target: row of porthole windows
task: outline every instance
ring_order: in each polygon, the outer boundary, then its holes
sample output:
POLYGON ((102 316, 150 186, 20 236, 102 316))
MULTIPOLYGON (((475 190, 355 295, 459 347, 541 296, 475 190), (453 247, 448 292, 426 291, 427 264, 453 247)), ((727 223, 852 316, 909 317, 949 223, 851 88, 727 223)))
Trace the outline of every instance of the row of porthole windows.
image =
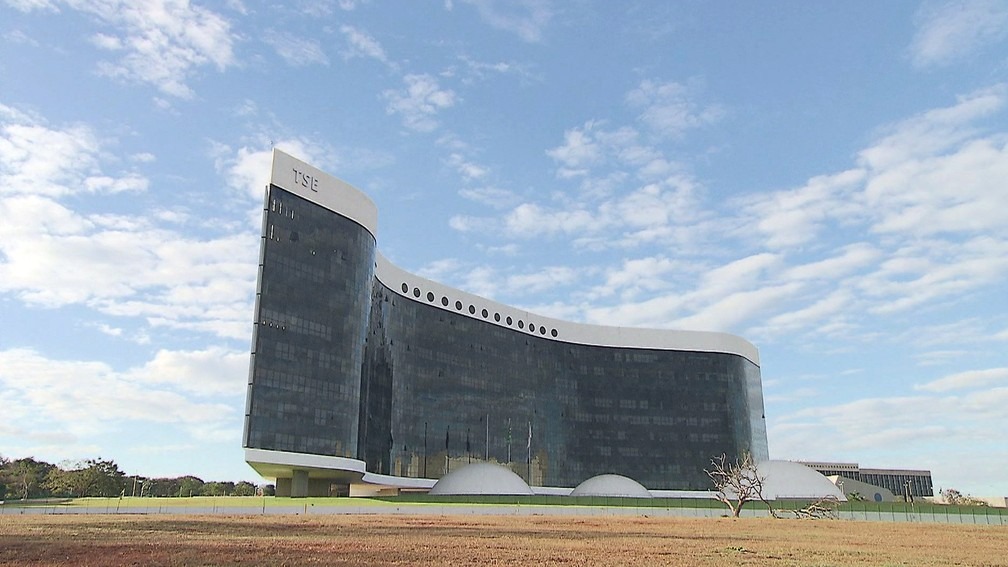
MULTIPOLYGON (((559 335, 556 328, 549 329, 545 326, 535 324, 530 322, 527 326, 523 320, 519 319, 516 324, 519 330, 527 330, 533 334, 537 332, 544 336, 549 332, 550 336, 555 338, 559 335)), ((499 312, 493 312, 493 320, 498 323, 504 322, 509 326, 514 326, 514 321, 511 316, 504 316, 503 318, 499 312)), ((417 286, 412 289, 412 296, 418 299, 421 298, 422 292, 417 286)), ((447 296, 442 296, 440 300, 441 305, 446 308, 450 306, 450 301, 447 296)), ((483 319, 490 319, 490 313, 486 308, 482 308, 479 312, 483 319)), ((434 303, 436 298, 433 292, 427 291, 426 298, 429 303, 434 303)), ((464 306, 461 301, 455 300, 454 305, 456 311, 462 312, 464 306)), ((476 306, 470 304, 468 307, 468 313, 474 316, 478 313, 476 306)), ((404 294, 410 295, 410 286, 404 282, 401 287, 404 294)))

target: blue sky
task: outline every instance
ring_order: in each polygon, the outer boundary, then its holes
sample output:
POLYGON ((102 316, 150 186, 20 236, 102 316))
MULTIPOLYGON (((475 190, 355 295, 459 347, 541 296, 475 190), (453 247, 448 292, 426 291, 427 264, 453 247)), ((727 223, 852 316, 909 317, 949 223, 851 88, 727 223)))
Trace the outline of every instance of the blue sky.
POLYGON ((600 324, 726 331, 746 337, 760 348, 771 457, 855 462, 871 467, 931 468, 937 486, 982 495, 1008 495, 1008 416, 1008 5, 1000 1, 761 3, 452 0, 421 2, 303 0, 286 3, 87 0, 0 0, 0 455, 50 460, 113 457, 126 472, 153 475, 195 474, 207 480, 258 480, 240 451, 262 194, 274 145, 368 192, 379 208, 379 247, 395 264, 452 286, 551 316, 600 324))

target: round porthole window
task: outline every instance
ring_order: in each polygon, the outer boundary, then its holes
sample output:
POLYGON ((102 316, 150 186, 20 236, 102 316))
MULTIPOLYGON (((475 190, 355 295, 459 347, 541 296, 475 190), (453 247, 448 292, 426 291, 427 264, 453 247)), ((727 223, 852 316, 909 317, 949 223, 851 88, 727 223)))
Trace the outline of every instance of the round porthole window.
POLYGON ((546 329, 543 325, 539 330, 541 335, 545 335, 546 333, 546 329))
POLYGON ((556 329, 552 329, 551 332, 551 336, 553 337, 557 337, 558 335, 558 333, 556 329))
POLYGON ((496 322, 500 322, 501 318, 499 313, 495 313, 494 316, 494 318, 496 322))
POLYGON ((447 297, 442 297, 441 301, 442 305, 446 307, 449 305, 449 301, 447 297))
POLYGON ((531 333, 534 333, 535 331, 535 325, 530 323, 528 329, 531 333))
POLYGON ((435 296, 432 292, 428 292, 427 294, 427 298, 429 302, 433 302, 435 298, 435 296))
POLYGON ((513 320, 512 317, 508 316, 506 318, 506 324, 510 326, 511 325, 513 324, 513 320))
POLYGON ((475 307, 472 305, 470 305, 468 310, 470 314, 475 314, 475 307))
POLYGON ((403 293, 408 293, 409 289, 409 286, 405 283, 402 284, 402 289, 403 293))
POLYGON ((418 298, 420 297, 421 293, 422 292, 418 289, 420 288, 414 288, 413 293, 414 296, 418 298))
POLYGON ((483 318, 487 318, 489 314, 488 313, 487 309, 482 309, 481 314, 483 318))
POLYGON ((518 320, 518 325, 519 329, 524 329, 524 323, 522 320, 518 320))
POLYGON ((457 310, 461 311, 463 306, 461 302, 456 300, 455 305, 456 310, 457 310))

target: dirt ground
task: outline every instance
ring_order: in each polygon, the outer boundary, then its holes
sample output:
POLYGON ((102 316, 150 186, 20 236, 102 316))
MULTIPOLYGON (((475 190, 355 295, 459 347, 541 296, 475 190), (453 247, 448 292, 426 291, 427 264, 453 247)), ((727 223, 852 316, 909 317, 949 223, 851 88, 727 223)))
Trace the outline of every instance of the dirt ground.
POLYGON ((123 566, 150 565, 179 566, 216 565, 266 566, 325 565, 718 565, 834 565, 839 566, 1008 565, 1008 529, 1001 527, 822 520, 636 518, 583 518, 579 517, 338 515, 332 516, 196 516, 0 515, 0 565, 20 567, 66 565, 123 566))

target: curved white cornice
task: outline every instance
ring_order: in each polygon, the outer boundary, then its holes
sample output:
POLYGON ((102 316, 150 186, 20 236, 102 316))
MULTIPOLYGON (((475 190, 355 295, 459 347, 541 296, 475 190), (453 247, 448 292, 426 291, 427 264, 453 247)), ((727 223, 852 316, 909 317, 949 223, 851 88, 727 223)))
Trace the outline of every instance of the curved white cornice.
POLYGON ((245 448, 245 459, 263 478, 289 478, 294 470, 306 471, 310 478, 338 478, 354 482, 409 489, 430 489, 435 483, 437 479, 403 477, 367 472, 365 462, 361 460, 342 457, 283 451, 245 448))
POLYGON ((362 192, 346 183, 277 149, 273 149, 271 183, 323 207, 355 221, 369 231, 373 237, 377 235, 377 208, 373 201, 362 192))
POLYGON ((403 297, 460 315, 481 320, 525 334, 547 339, 585 345, 663 350, 711 352, 735 354, 743 357, 759 366, 759 355, 755 346, 741 337, 724 333, 594 325, 565 321, 539 315, 477 296, 413 274, 394 265, 378 253, 375 276, 391 290, 403 297), (401 287, 405 283, 409 289, 405 293, 401 287), (461 302, 462 310, 457 309, 456 302, 461 302), (448 306, 444 305, 442 298, 447 298, 448 306), (485 309, 488 316, 482 316, 485 309), (519 329, 519 321, 524 328, 519 329), (419 297, 414 293, 419 290, 419 297), (470 305, 475 313, 470 312, 470 305), (531 323, 533 330, 528 330, 531 323))
MULTIPOLYGON (((391 290, 410 300, 514 330, 519 333, 576 344, 628 348, 727 353, 741 356, 759 366, 759 356, 755 346, 740 337, 724 333, 639 328, 582 324, 545 317, 470 294, 410 273, 392 264, 379 253, 376 257, 376 277, 391 290), (462 309, 455 307, 459 301, 462 309)), ((274 149, 272 183, 323 207, 355 221, 376 237, 377 231, 377 207, 363 192, 340 180, 281 151, 274 149)))

